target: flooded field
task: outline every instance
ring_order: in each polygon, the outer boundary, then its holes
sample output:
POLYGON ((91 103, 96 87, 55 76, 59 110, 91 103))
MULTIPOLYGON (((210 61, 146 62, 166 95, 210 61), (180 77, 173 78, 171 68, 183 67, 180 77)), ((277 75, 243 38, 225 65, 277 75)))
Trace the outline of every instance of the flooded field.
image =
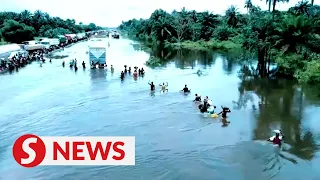
POLYGON ((240 66, 226 55, 215 53, 199 53, 174 55, 162 67, 152 69, 143 65, 150 55, 135 48, 129 39, 110 39, 110 46, 107 51, 107 64, 115 66, 115 73, 101 69, 82 69, 80 62, 85 61, 89 67, 87 50, 89 42, 81 42, 57 54, 69 56, 65 59, 53 59, 52 63, 46 62, 42 68, 35 62, 12 74, 0 75, 0 135, 0 166, 1 179, 11 180, 32 179, 46 180, 65 179, 89 180, 162 179, 217 179, 255 180, 274 179, 281 180, 320 179, 320 160, 319 156, 320 134, 320 123, 319 125, 320 106, 319 87, 299 86, 290 81, 282 80, 241 80, 237 75, 240 66), (32 133, 42 136, 98 135, 103 136, 136 136, 136 165, 132 167, 38 167, 30 169, 20 167, 12 158, 12 146, 17 137, 26 133, 32 133), (211 99, 219 112, 221 105, 230 107, 232 112, 227 119, 231 122, 227 127, 218 119, 206 117, 198 111, 198 105, 193 103, 194 93, 198 93, 211 99), (273 129, 282 129, 286 137, 282 152, 263 141, 270 137, 273 129), (128 74, 123 82, 119 77, 124 65, 144 67, 146 75, 135 80, 128 74), (157 85, 163 82, 168 82, 168 93, 161 93, 158 86, 155 94, 150 94, 148 81, 153 81, 157 85), (63 68, 61 64, 63 60, 67 62, 76 57, 80 69, 76 72, 68 67, 63 68), (179 92, 187 84, 193 92, 187 96, 179 92), (200 68, 202 75, 196 74, 200 68))

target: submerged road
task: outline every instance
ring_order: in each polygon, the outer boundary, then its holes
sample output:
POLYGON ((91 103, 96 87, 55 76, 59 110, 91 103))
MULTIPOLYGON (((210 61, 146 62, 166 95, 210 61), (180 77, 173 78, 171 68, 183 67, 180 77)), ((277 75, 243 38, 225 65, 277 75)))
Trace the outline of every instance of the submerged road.
POLYGON ((308 98, 307 94, 299 98, 299 92, 286 84, 280 88, 272 83, 268 84, 269 89, 264 85, 260 86, 254 83, 244 83, 236 76, 240 66, 233 64, 231 69, 227 67, 227 58, 217 53, 208 65, 202 65, 200 60, 193 62, 193 67, 178 58, 161 68, 151 69, 144 66, 144 62, 150 57, 148 53, 134 50, 129 39, 111 39, 111 45, 107 53, 107 63, 115 67, 115 73, 105 70, 88 68, 84 71, 79 63, 85 61, 88 67, 87 42, 79 43, 58 53, 70 55, 65 59, 67 65, 71 58, 77 58, 79 69, 76 73, 68 67, 62 68, 60 59, 53 59, 52 65, 47 61, 41 69, 37 61, 15 73, 0 75, 0 179, 15 180, 53 180, 58 179, 69 180, 96 180, 105 179, 112 180, 153 179, 176 180, 180 179, 251 180, 277 179, 281 180, 320 179, 319 137, 320 133, 319 117, 320 111, 319 100, 308 98), (26 133, 32 133, 43 136, 136 136, 136 165, 131 167, 114 167, 110 166, 96 167, 38 167, 30 169, 20 167, 12 158, 12 146, 17 137, 26 133), (220 120, 203 116, 192 101, 194 93, 199 93, 203 96, 208 95, 219 111, 221 105, 230 107, 232 112, 229 116, 230 126, 224 127, 220 120), (282 128, 288 139, 280 154, 276 149, 262 141, 272 135, 271 129, 282 128), (129 66, 145 67, 146 75, 135 80, 128 75, 122 83, 119 76, 125 64, 129 66), (156 85, 165 82, 169 82, 168 93, 160 94, 160 86, 154 96, 150 96, 148 81, 154 81, 156 85), (179 92, 186 83, 192 90, 192 94, 185 96, 179 92), (201 68, 205 75, 199 77, 196 73, 201 68), (269 102, 262 106, 259 102, 269 102), (241 94, 238 87, 242 87, 241 94), (185 68, 180 68, 183 63, 185 68), (238 105, 232 102, 237 101, 238 105))

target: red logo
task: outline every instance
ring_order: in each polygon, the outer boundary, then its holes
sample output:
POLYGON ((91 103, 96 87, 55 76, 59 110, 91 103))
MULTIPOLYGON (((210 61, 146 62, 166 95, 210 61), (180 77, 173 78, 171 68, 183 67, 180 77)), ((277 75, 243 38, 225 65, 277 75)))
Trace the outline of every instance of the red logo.
POLYGON ((55 165, 135 165, 135 137, 131 136, 121 137, 109 136, 85 136, 81 137, 77 136, 72 137, 64 136, 38 136, 31 134, 27 134, 18 138, 15 142, 12 150, 14 158, 18 164, 24 167, 31 168, 36 166, 55 165))
POLYGON ((14 158, 18 164, 22 165, 21 166, 29 168, 34 167, 38 165, 44 160, 46 153, 46 148, 44 143, 41 138, 35 135, 31 134, 27 134, 19 137, 15 142, 12 150, 14 158))

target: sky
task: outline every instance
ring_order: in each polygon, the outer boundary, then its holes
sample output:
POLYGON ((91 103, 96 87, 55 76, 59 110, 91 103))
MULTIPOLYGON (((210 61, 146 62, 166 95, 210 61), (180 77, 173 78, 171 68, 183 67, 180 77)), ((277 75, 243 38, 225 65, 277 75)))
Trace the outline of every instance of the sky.
MULTIPOLYGON (((52 16, 58 16, 64 19, 68 18, 76 20, 77 23, 82 22, 86 24, 93 22, 97 25, 105 27, 117 27, 124 21, 135 18, 149 18, 153 11, 161 8, 171 13, 174 9, 179 10, 184 7, 188 10, 207 11, 222 15, 229 6, 234 5, 238 8, 240 12, 246 12, 244 5, 245 0, 170 0, 115 0, 117 1, 99 0, 78 1, 72 0, 0 0, 0 11, 10 11, 19 12, 26 9, 33 12, 38 9, 47 13, 52 16)), ((279 3, 275 9, 284 10, 297 4, 300 0, 290 0, 290 3, 279 3)), ((259 6, 266 11, 268 7, 264 1, 257 0, 252 0, 252 4, 259 6)), ((316 5, 318 0, 315 0, 316 5)))

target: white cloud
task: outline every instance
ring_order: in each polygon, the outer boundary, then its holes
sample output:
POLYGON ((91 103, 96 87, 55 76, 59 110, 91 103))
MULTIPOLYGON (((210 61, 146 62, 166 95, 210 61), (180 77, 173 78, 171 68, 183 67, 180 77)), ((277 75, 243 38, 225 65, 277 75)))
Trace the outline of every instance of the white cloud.
MULTIPOLYGON (((224 0, 170 0, 120 0, 115 1, 97 0, 82 1, 68 0, 4 0, 0 0, 0 11, 20 11, 26 9, 32 11, 39 10, 47 12, 53 16, 58 16, 62 18, 72 18, 79 22, 88 23, 93 22, 98 25, 112 27, 118 26, 122 20, 128 20, 134 18, 148 18, 154 10, 160 8, 172 13, 174 9, 180 10, 183 6, 190 10, 193 9, 199 11, 208 11, 216 13, 224 13, 229 6, 234 5, 238 7, 241 12, 247 12, 244 8, 244 0, 236 0, 232 1, 224 0)), ((281 3, 277 4, 277 9, 286 9, 298 3, 299 0, 291 0, 291 2, 285 4, 281 3)), ((265 0, 253 0, 253 4, 259 6, 263 9, 268 9, 265 0)))

